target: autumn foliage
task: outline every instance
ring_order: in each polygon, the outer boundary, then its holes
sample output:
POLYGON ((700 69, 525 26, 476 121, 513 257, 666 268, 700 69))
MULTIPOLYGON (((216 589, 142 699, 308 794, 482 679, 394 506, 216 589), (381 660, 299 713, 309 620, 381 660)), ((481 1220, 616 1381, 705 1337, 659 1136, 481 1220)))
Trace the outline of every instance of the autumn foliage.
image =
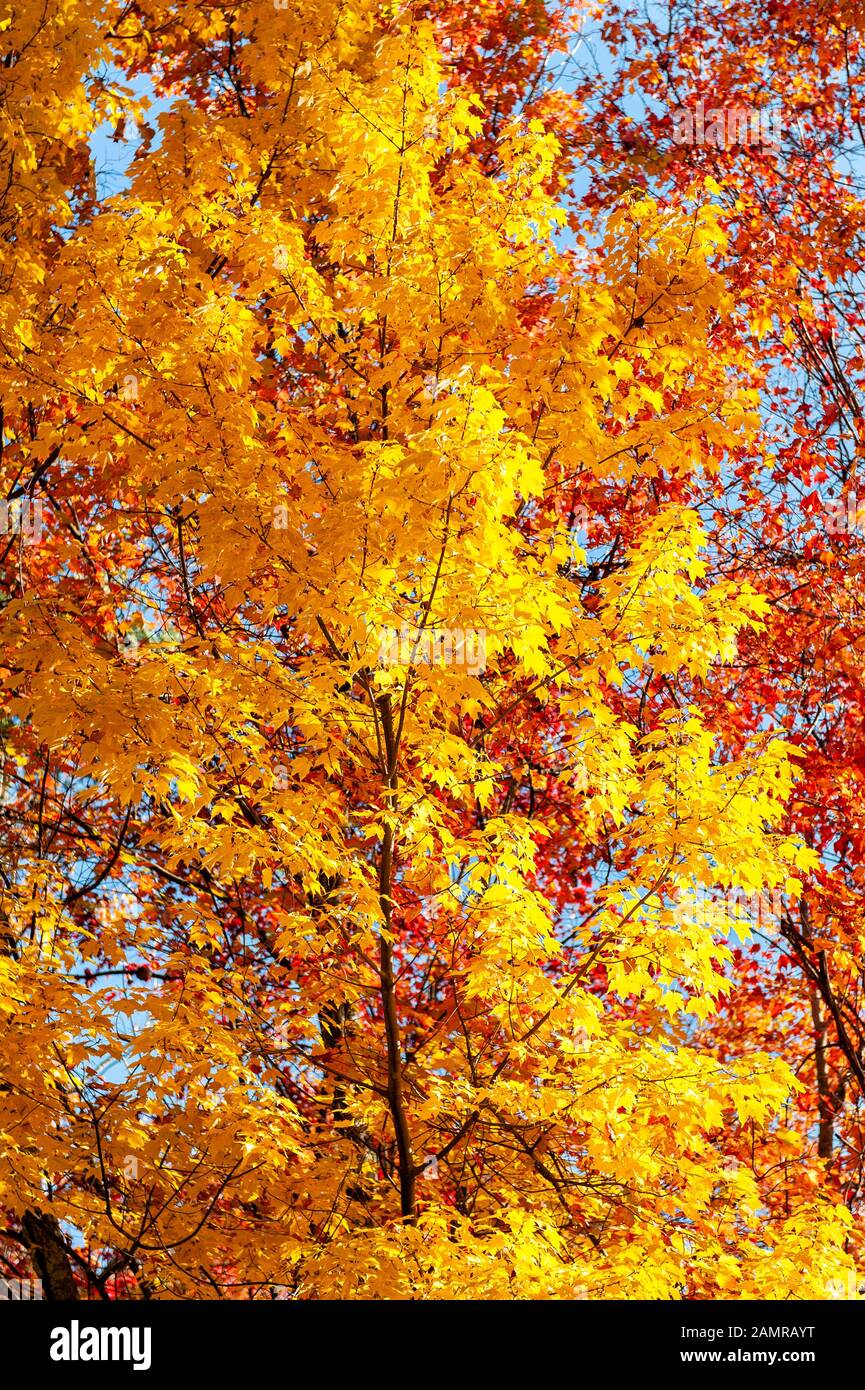
POLYGON ((49 1298, 568 1299, 826 1298, 855 1286, 862 1237, 865 1076, 865 617, 856 477, 863 454, 863 11, 841 3, 572 8, 535 0, 429 4, 16 0, 0 23, 0 578, 2 781, 0 796, 0 1274, 39 1276, 49 1298), (697 139, 696 108, 758 113, 758 139, 697 139), (105 149, 130 151, 122 177, 100 176, 105 149))

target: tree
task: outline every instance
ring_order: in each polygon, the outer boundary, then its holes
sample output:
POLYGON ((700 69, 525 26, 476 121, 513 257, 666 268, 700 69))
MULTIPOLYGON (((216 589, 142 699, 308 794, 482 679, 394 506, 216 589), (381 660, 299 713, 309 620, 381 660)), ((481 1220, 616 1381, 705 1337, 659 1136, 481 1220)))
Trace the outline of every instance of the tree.
POLYGON ((750 1136, 778 1155, 796 1145, 783 1111, 798 1083, 782 1057, 704 1042, 732 984, 728 908, 703 909, 708 890, 783 891, 792 904, 817 855, 783 822, 796 777, 795 750, 772 728, 730 729, 719 699, 740 639, 764 629, 770 606, 748 579, 707 574, 706 530, 694 505, 698 464, 757 446, 746 356, 718 256, 726 240, 716 207, 687 188, 665 202, 626 192, 600 224, 592 280, 565 234, 560 181, 572 155, 553 125, 526 86, 563 30, 532 11, 538 47, 516 62, 507 6, 491 26, 504 36, 492 119, 448 8, 147 4, 97 6, 25 7, 5 30, 4 137, 10 150, 2 355, 3 487, 40 521, 11 535, 4 562, 3 1059, 0 1178, 8 1266, 30 1259, 54 1298, 76 1283, 104 1297, 603 1297, 822 1294, 827 1277, 847 1278, 850 1211, 825 1194, 798 1189, 767 1214, 756 1177, 730 1161, 750 1136), (92 179, 87 137, 103 119, 144 122, 141 79, 168 107, 144 129, 124 190, 102 198, 92 179))

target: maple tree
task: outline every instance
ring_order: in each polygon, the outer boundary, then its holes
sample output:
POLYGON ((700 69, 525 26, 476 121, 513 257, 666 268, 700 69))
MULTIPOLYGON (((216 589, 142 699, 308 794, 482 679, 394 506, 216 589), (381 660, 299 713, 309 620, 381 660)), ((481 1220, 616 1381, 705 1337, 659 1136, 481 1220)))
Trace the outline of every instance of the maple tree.
MULTIPOLYGON (((757 408, 814 330, 786 248, 771 276, 747 257, 760 197, 749 172, 729 174, 741 207, 719 198, 720 173, 619 148, 612 119, 621 73, 592 95, 546 82, 550 55, 565 54, 583 16, 540 4, 340 6, 39 0, 3 21, 2 468, 3 805, 0 898, 0 1192, 3 1269, 36 1272, 49 1298, 460 1298, 819 1297, 854 1270, 857 1210, 812 1143, 813 1105, 835 1126, 827 1043, 797 1056, 808 1028, 859 1015, 844 982, 859 953, 841 910, 856 887, 853 841, 840 868, 825 857, 857 780, 835 776, 790 713, 856 704, 856 671, 826 631, 824 604, 856 626, 848 544, 805 554, 827 580, 791 605, 777 494, 753 481, 784 428, 757 408), (789 952, 775 975, 765 946, 743 962, 733 894, 773 893, 783 902, 789 952), (104 124, 142 132, 121 189, 99 190, 91 144, 104 124), (595 128, 601 171, 579 198, 570 180, 595 128), (817 628, 827 647, 806 664, 817 628)), ((807 417, 782 468, 806 477, 817 437, 807 417)), ((845 758, 855 767, 858 725, 844 713, 845 758)), ((809 362, 822 402, 843 389, 809 362)))

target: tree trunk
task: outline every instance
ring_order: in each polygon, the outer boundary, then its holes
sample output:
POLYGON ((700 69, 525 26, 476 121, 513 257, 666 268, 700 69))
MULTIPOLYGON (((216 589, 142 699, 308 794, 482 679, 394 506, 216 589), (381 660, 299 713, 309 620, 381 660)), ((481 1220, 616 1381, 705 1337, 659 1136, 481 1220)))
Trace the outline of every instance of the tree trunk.
POLYGON ((79 1297, 68 1252, 58 1223, 55 1217, 30 1209, 24 1215, 21 1222, 23 1238, 26 1243, 36 1276, 41 1280, 44 1300, 53 1301, 76 1301, 79 1297))
POLYGON ((814 1028, 815 1060, 819 1110, 818 1155, 821 1159, 831 1159, 833 1147, 835 1107, 830 1087, 826 1057, 827 1036, 818 994, 816 988, 811 988, 810 993, 811 1014, 814 1028))

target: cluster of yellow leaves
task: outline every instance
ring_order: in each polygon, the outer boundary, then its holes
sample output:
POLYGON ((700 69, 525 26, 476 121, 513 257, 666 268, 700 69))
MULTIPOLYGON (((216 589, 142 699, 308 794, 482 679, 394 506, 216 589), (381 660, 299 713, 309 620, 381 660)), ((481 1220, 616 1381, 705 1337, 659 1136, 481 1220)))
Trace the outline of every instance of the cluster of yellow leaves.
POLYGON ((726 391, 732 363, 705 347, 729 300, 704 258, 720 236, 711 208, 664 213, 647 197, 627 198, 607 228, 597 284, 577 280, 546 185, 556 139, 538 123, 511 122, 498 141, 494 177, 472 151, 481 99, 446 85, 433 27, 399 6, 387 18, 372 4, 277 7, 139 3, 132 12, 51 0, 47 30, 31 5, 16 22, 31 43, 3 111, 25 172, 41 170, 40 210, 17 208, 35 249, 22 270, 28 293, 0 296, 3 401, 30 403, 33 430, 14 409, 3 467, 37 478, 49 458, 58 475, 47 533, 2 605, 9 796, 27 829, 11 838, 2 893, 1 1009, 15 1020, 4 1044, 0 1098, 0 1202, 19 1218, 50 1186, 54 1212, 90 1246, 116 1252, 162 1296, 281 1286, 315 1297, 647 1297, 812 1287, 810 1264, 843 1265, 844 1212, 798 1212, 783 1230, 765 1232, 755 1185, 724 1175, 725 1131, 744 1123, 770 1128, 795 1081, 777 1057, 724 1064, 693 1043, 692 1028, 726 990, 726 946, 681 904, 687 882, 795 886, 796 843, 775 833, 793 777, 784 745, 762 739, 731 761, 695 702, 644 734, 620 715, 614 692, 636 673, 703 678, 761 613, 753 593, 704 581, 699 518, 675 503, 659 508, 592 594, 573 584, 558 521, 574 483, 682 473, 748 426, 748 411, 726 391), (549 829, 504 804, 511 730, 534 703, 557 710, 553 737, 589 774, 578 800, 586 836, 611 843, 610 875, 584 922, 557 916, 538 882, 538 850, 549 829), (117 44, 127 65, 148 67, 157 28, 161 63, 188 86, 159 117, 160 143, 141 148, 125 190, 70 219, 60 155, 36 156, 27 103, 57 146, 88 133, 116 100, 87 94, 82 78, 117 44), (382 633, 402 628, 483 633, 485 668, 382 659, 382 633), (244 56, 218 97, 186 70, 189 51, 224 55, 229 32, 244 56), (39 217, 68 224, 61 239, 39 217))

